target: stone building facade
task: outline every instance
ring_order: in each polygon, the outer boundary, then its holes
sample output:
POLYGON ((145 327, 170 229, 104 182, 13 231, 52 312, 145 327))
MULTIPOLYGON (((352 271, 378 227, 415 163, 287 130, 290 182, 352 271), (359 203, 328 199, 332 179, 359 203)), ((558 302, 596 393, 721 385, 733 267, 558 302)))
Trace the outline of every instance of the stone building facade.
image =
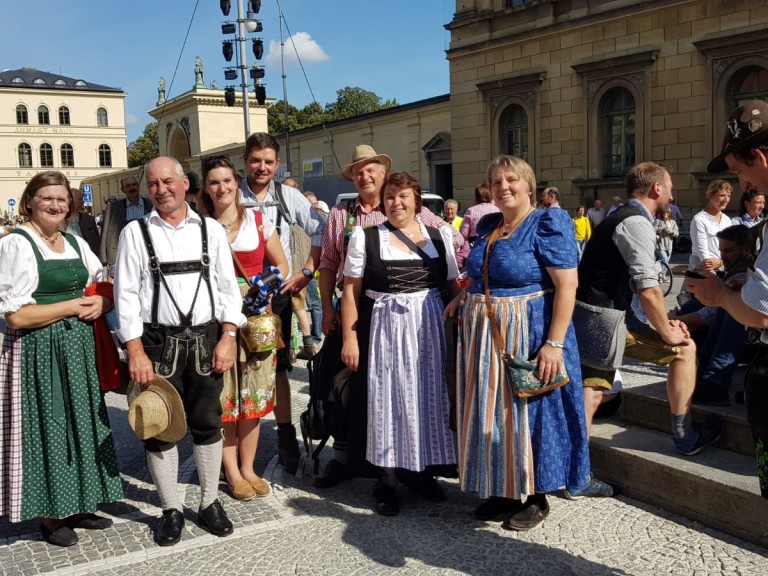
MULTIPOLYGON (((742 101, 754 98, 768 99, 768 3, 764 0, 651 0, 639 3, 631 0, 457 0, 455 16, 447 26, 452 36, 448 54, 451 90, 451 123, 454 190, 461 196, 483 178, 488 159, 501 152, 523 156, 533 165, 540 185, 557 186, 563 195, 563 206, 570 209, 599 197, 604 203, 614 195, 624 195, 622 177, 634 163, 651 159, 666 165, 672 173, 676 198, 687 218, 703 205, 703 193, 711 177, 704 172, 707 162, 719 149, 727 115, 742 101)), ((740 192, 737 188, 731 206, 735 208, 740 192)))
POLYGON ((39 172, 46 170, 58 170, 67 175, 73 186, 79 186, 82 180, 93 175, 126 168, 127 164, 124 100, 126 95, 122 90, 31 68, 0 71, 0 214, 17 211, 17 206, 9 206, 9 200, 17 202, 30 178, 39 172))

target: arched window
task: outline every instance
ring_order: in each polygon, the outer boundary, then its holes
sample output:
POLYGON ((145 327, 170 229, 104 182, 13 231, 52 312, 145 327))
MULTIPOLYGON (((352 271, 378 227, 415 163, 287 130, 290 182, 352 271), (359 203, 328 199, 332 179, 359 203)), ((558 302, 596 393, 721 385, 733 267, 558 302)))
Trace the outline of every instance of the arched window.
POLYGON ((103 107, 99 107, 97 110, 97 126, 108 126, 108 117, 107 110, 103 107))
POLYGON ((17 124, 28 124, 28 110, 26 106, 22 104, 18 104, 16 108, 16 120, 17 124))
POLYGON ((53 156, 53 150, 52 145, 43 143, 40 147, 40 167, 54 167, 53 156))
POLYGON ((107 144, 100 145, 98 150, 99 156, 99 167, 112 167, 111 149, 107 144))
POLYGON ((768 70, 758 66, 748 66, 735 73, 729 84, 730 111, 736 109, 745 101, 759 99, 768 101, 768 70))
POLYGON ((63 167, 74 167, 74 153, 72 145, 67 143, 62 144, 60 149, 61 165, 63 167))
POLYGON ((58 110, 59 120, 59 125, 70 125, 70 109, 66 106, 60 106, 58 110))
POLYGON ((37 111, 38 113, 38 124, 50 125, 50 120, 49 109, 44 105, 39 106, 37 111))
POLYGON ((635 162, 635 103, 633 95, 625 88, 618 87, 610 90, 604 95, 600 104, 603 136, 602 143, 604 154, 604 176, 618 176, 626 174, 635 162))
POLYGON ((513 104, 506 109, 503 113, 500 120, 500 149, 502 153, 516 156, 528 161, 528 119, 526 111, 519 105, 513 104))
POLYGON ((26 143, 21 143, 18 147, 18 159, 19 167, 24 168, 32 168, 32 150, 30 145, 26 143))

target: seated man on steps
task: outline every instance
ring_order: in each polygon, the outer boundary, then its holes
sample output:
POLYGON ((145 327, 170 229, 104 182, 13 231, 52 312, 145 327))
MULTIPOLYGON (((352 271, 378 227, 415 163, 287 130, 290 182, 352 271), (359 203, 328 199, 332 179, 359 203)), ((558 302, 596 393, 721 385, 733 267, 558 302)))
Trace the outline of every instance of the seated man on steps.
MULTIPOLYGON (((672 432, 678 453, 693 456, 704 447, 717 441, 723 432, 723 421, 715 417, 705 424, 693 422, 690 413, 690 405, 696 382, 696 348, 684 323, 668 319, 663 293, 659 286, 659 276, 655 258, 656 234, 653 225, 653 214, 666 207, 672 198, 672 181, 668 171, 658 164, 646 162, 631 168, 626 180, 627 201, 610 214, 595 230, 585 249, 579 268, 578 300, 596 306, 625 310, 628 333, 624 356, 668 367, 667 392, 671 413, 672 432)), ((614 373, 582 366, 587 424, 590 433, 592 418, 603 397, 603 389, 611 389, 614 373)))

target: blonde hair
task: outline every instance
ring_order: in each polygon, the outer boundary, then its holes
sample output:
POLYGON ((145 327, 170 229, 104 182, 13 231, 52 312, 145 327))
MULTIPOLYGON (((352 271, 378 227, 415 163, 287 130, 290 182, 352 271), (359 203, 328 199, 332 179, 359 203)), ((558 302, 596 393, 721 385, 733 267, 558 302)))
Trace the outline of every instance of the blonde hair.
POLYGON ((536 189, 536 179, 532 168, 524 159, 509 155, 499 155, 491 161, 487 168, 486 173, 487 182, 491 185, 492 178, 495 171, 499 169, 504 169, 511 172, 525 181, 529 186, 529 194, 532 197, 536 189))

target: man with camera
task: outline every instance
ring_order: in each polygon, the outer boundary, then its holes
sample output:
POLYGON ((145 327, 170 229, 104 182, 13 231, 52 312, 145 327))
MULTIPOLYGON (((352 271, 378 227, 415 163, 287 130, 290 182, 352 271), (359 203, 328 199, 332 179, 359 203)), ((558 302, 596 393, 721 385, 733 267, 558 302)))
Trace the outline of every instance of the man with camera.
MULTIPOLYGON (((686 278, 686 287, 704 304, 721 306, 737 321, 747 326, 761 330, 760 351, 745 375, 745 403, 755 445, 761 493, 764 498, 768 498, 768 408, 768 320, 768 251, 760 249, 755 261, 753 274, 739 290, 732 289, 714 274, 708 274, 702 279, 686 278)), ((768 103, 758 100, 743 103, 728 119, 720 153, 707 165, 707 172, 714 173, 728 171, 738 177, 742 190, 755 190, 768 194, 768 103)), ((765 225, 759 225, 750 229, 756 246, 766 246, 765 225)))

